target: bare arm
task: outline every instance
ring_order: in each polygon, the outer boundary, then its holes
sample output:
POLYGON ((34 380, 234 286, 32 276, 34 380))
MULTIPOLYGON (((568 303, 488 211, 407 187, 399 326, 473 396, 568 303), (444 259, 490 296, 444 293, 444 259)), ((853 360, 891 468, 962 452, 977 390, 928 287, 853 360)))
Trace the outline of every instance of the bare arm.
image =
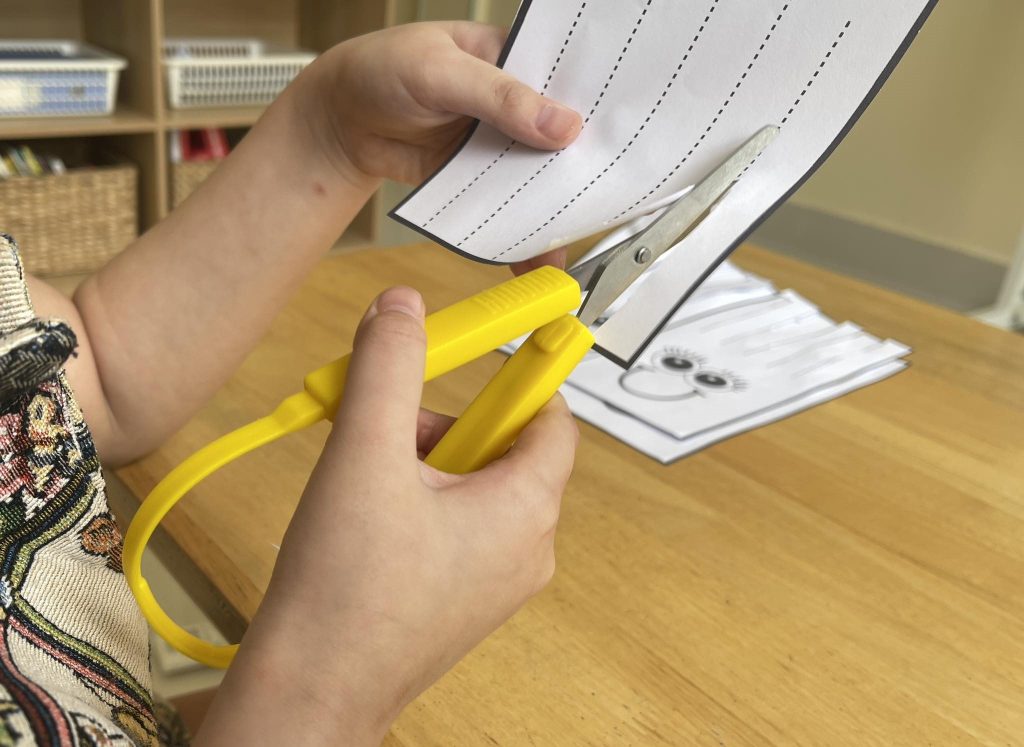
POLYGON ((308 146, 310 135, 298 90, 292 89, 274 104, 228 160, 183 206, 83 284, 73 298, 91 356, 83 356, 73 382, 93 427, 100 452, 108 463, 124 463, 148 451, 185 422, 235 370, 308 271, 344 229, 377 185, 373 178, 346 177, 308 146))
POLYGON ((33 282, 33 296, 40 315, 68 318, 79 337, 82 350, 68 372, 106 464, 125 464, 156 446, 191 417, 241 363, 306 274, 351 221, 385 175, 413 183, 426 177, 459 141, 469 121, 463 112, 490 121, 511 135, 538 147, 562 147, 579 132, 579 116, 550 102, 484 61, 497 56, 501 32, 471 24, 454 23, 411 26, 346 42, 322 56, 284 92, 214 175, 170 216, 81 285, 71 305, 53 291, 33 282), (553 137, 545 133, 543 112, 563 115, 553 137))

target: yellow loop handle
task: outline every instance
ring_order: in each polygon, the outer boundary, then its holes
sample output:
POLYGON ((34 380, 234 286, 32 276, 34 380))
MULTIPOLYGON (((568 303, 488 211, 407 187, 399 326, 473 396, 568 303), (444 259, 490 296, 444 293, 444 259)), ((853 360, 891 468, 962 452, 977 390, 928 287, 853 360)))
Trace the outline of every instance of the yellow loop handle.
POLYGON ((207 445, 180 464, 161 481, 139 507, 124 540, 123 563, 126 579, 137 600, 144 615, 156 633, 180 652, 209 667, 227 668, 239 645, 216 645, 198 638, 174 622, 159 605, 142 573, 141 563, 144 548, 160 522, 181 498, 197 484, 222 466, 259 447, 326 418, 325 408, 305 391, 285 399, 272 414, 244 426, 207 445))
MULTIPOLYGON (((202 448, 169 473, 141 504, 125 536, 123 561, 126 578, 147 620, 156 632, 178 651, 210 667, 227 668, 238 649, 236 645, 215 645, 197 638, 176 624, 158 604, 140 568, 144 548, 161 520, 187 492, 211 473, 244 454, 325 418, 332 420, 342 398, 349 359, 347 355, 305 376, 304 391, 283 401, 272 414, 247 425, 202 448)), ((580 304, 580 287, 572 277, 552 267, 542 267, 489 289, 428 316, 425 323, 428 344, 424 380, 429 380, 475 359, 501 345, 566 314, 580 304)), ((586 335, 575 332, 574 359, 569 367, 555 366, 560 372, 539 377, 550 391, 540 400, 531 398, 532 413, 517 407, 511 421, 502 413, 492 423, 503 435, 496 441, 490 438, 488 454, 507 449, 521 428, 547 400, 582 355, 578 340, 589 339, 586 348, 594 341, 584 327, 571 319, 586 335)), ((489 395, 467 411, 466 425, 474 425, 447 439, 445 449, 461 452, 460 444, 476 441, 481 427, 487 429, 489 395)), ((507 374, 485 390, 511 396, 507 374)), ((448 471, 469 471, 468 462, 453 460, 448 471)), ((541 341, 555 339, 549 334, 541 341)))

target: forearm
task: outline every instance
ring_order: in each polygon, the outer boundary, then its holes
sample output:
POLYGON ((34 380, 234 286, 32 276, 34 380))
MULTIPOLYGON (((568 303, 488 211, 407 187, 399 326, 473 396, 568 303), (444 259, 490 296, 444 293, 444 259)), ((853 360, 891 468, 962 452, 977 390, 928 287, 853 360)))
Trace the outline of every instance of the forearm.
POLYGON ((111 463, 125 462, 152 448, 181 425, 223 384, 259 339, 305 275, 342 232, 375 189, 378 183, 320 154, 331 152, 316 140, 324 136, 314 128, 317 100, 302 89, 318 71, 310 69, 306 80, 301 78, 270 108, 232 155, 181 207, 81 286, 74 299, 92 349, 110 424, 104 456, 111 463))
POLYGON ((193 742, 195 746, 228 744, 275 745, 298 741, 307 746, 344 744, 350 747, 370 747, 380 744, 401 704, 395 697, 383 698, 379 692, 388 685, 386 681, 367 682, 370 668, 355 660, 353 646, 338 646, 337 636, 308 637, 302 624, 280 631, 265 631, 258 616, 250 628, 193 742))

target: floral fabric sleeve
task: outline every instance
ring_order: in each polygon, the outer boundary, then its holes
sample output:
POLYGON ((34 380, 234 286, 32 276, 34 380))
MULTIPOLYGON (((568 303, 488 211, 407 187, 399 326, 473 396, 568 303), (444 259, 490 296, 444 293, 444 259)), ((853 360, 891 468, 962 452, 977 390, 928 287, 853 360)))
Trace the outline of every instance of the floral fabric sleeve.
POLYGON ((158 745, 175 740, 154 717, 146 626, 126 584, 121 567, 122 535, 107 506, 103 476, 88 428, 61 369, 77 343, 73 332, 64 322, 40 320, 33 313, 14 241, 0 234, 0 744, 71 745, 158 745))

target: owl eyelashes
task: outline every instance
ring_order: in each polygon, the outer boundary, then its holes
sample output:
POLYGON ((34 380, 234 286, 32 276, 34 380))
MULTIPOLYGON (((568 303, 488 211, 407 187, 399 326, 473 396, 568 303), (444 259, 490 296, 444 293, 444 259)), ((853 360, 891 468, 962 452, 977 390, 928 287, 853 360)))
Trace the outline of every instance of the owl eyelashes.
POLYGON ((742 391, 748 388, 748 382, 733 372, 726 370, 715 370, 707 369, 695 372, 688 379, 703 391, 713 392, 736 391, 742 391))
POLYGON ((666 347, 652 357, 652 365, 659 369, 675 374, 684 374, 701 368, 706 362, 705 358, 691 351, 676 347, 666 347))

